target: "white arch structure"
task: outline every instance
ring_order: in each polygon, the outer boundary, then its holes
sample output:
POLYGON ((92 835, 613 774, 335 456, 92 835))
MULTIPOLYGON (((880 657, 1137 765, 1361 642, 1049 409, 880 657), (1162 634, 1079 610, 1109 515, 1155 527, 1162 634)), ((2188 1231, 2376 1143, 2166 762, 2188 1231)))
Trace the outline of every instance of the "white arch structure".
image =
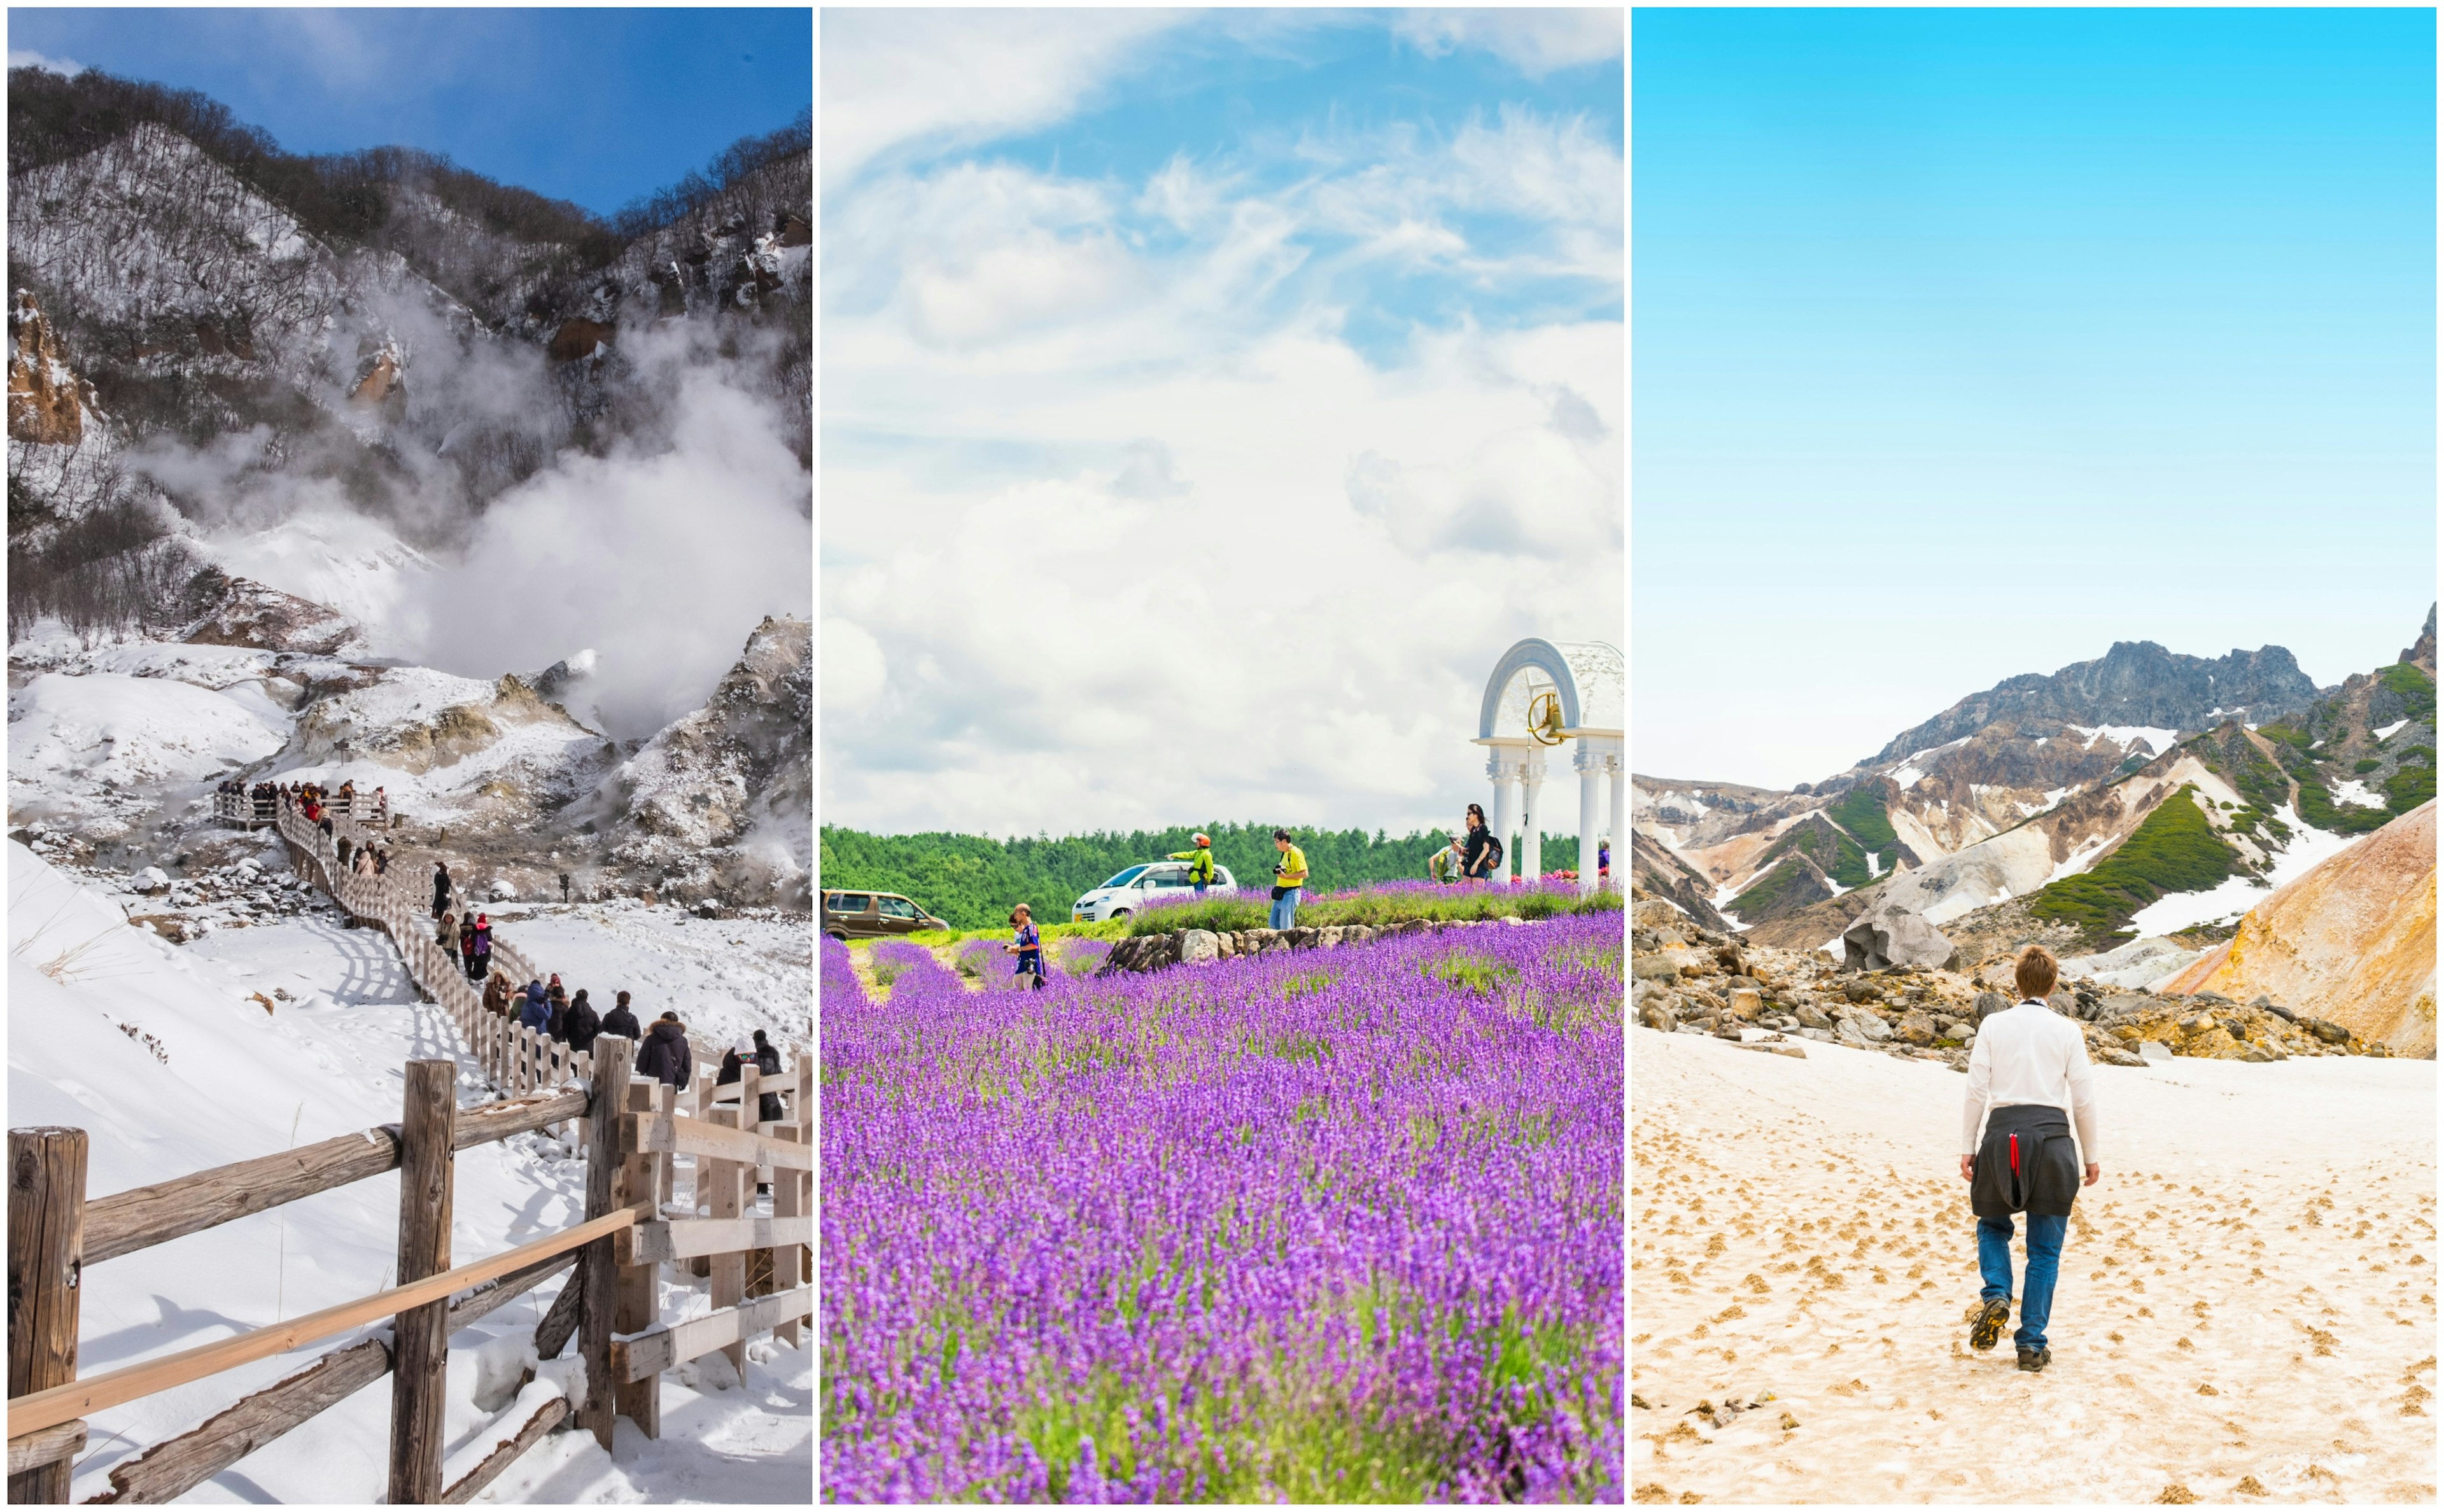
POLYGON ((1493 829, 1504 841, 1503 881, 1508 884, 1517 859, 1519 876, 1531 879, 1541 875, 1541 810, 1539 801, 1548 746, 1529 733, 1529 710, 1541 693, 1553 692, 1561 705, 1563 742, 1575 742, 1572 764, 1580 778, 1580 886, 1583 895, 1596 891, 1599 836, 1626 839, 1625 661, 1619 648, 1604 642, 1558 642, 1532 637, 1516 642, 1500 659, 1486 686, 1475 744, 1488 747, 1487 773, 1494 784, 1493 829), (1599 824, 1600 803, 1608 796, 1608 828, 1599 824))

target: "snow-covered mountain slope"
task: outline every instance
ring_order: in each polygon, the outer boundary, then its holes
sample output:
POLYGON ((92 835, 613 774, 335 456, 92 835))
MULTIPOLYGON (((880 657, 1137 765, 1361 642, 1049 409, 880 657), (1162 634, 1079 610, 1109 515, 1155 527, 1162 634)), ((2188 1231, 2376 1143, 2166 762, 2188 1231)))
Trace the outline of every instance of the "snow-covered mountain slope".
MULTIPOLYGON (((9 842, 9 1099, 13 1123, 77 1126, 89 1132, 88 1191, 106 1194, 397 1120, 405 1060, 455 1055, 455 1030, 438 1007, 418 1004, 389 942, 312 901, 245 920, 225 909, 223 926, 182 947, 129 924, 115 894, 9 842)), ((398 1179, 385 1175, 90 1267, 83 1276, 81 1365, 88 1371, 124 1365, 365 1295, 387 1283, 398 1237, 398 1179)), ((726 1364, 664 1380, 664 1439, 650 1447, 624 1426, 609 1458, 584 1434, 565 1435, 494 1487, 488 1501, 793 1500, 811 1480, 812 1351, 753 1346, 747 1382, 722 1384, 726 1364)), ((361 1503, 379 1499, 385 1474, 389 1396, 368 1390, 324 1412, 193 1492, 190 1500, 361 1503)), ((464 1258, 491 1253, 580 1220, 583 1207, 583 1166, 539 1134, 459 1152, 455 1164, 453 1246, 464 1258)), ((80 1501, 106 1489, 109 1467, 348 1341, 342 1337, 96 1414, 73 1492, 80 1501)), ((450 1371, 447 1444, 454 1450, 483 1441, 500 1415, 474 1406, 478 1352, 491 1342, 515 1353, 564 1282, 555 1281, 455 1337, 450 1371)), ((705 1284, 664 1283, 665 1318, 709 1310, 705 1284)), ((471 1074, 461 1074, 462 1105, 485 1096, 471 1074)), ((273 846, 255 861, 266 874, 280 864, 273 846)))
POLYGON ((810 907, 813 669, 810 621, 799 618, 767 618, 749 639, 741 657, 704 707, 660 731, 615 773, 607 798, 632 836, 614 850, 615 858, 630 866, 660 869, 668 886, 719 891, 800 909, 810 907))

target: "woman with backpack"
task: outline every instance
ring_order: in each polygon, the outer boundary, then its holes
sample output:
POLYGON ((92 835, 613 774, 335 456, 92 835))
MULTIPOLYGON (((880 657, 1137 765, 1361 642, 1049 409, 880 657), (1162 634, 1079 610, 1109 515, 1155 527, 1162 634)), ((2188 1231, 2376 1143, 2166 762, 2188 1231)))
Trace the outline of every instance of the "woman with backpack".
POLYGON ((1490 832, 1480 803, 1471 802, 1467 807, 1468 832, 1461 873, 1463 879, 1490 879, 1494 868, 1502 863, 1503 852, 1501 840, 1490 832))

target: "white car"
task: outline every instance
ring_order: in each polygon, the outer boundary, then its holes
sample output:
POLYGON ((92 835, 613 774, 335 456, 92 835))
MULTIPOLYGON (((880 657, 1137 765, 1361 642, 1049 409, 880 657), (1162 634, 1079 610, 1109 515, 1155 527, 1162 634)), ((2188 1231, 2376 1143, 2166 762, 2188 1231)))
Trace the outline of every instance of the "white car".
MULTIPOLYGON (((1081 896, 1073 906, 1072 922, 1098 922, 1127 917, 1153 899, 1175 900, 1191 894, 1187 862, 1166 860, 1130 867, 1081 896)), ((1210 891, 1231 892, 1237 886, 1229 869, 1216 864, 1210 891)))

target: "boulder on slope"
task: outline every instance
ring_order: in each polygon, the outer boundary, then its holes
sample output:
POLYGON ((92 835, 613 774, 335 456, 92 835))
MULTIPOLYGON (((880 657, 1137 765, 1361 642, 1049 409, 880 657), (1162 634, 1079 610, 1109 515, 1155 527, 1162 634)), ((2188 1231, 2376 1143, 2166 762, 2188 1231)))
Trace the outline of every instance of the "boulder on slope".
POLYGON ((1854 921, 1842 934, 1845 968, 1875 970, 1897 965, 1950 969, 1957 966, 1959 951, 1944 934, 1921 915, 1897 904, 1883 904, 1854 921))

